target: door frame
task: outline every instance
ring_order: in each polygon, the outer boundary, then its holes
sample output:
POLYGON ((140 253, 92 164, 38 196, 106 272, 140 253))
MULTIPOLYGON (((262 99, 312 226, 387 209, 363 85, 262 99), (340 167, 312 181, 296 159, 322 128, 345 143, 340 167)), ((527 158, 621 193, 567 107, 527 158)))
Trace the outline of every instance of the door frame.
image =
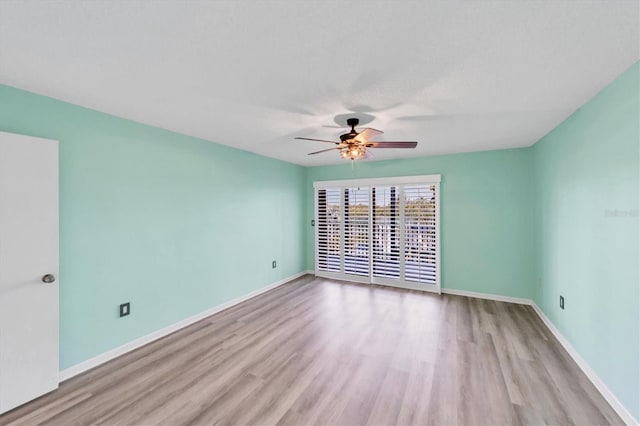
MULTIPOLYGON (((440 189, 441 175, 436 173, 431 175, 402 176, 396 177, 313 181, 314 213, 314 221, 315 225, 314 234, 314 270, 316 276, 332 279, 349 281, 366 284, 374 284, 430 292, 441 293, 441 244, 440 221, 440 189), (371 188, 378 186, 385 186, 402 185, 400 191, 400 197, 404 197, 404 185, 421 184, 436 185, 435 197, 436 257, 435 285, 422 285, 404 280, 397 280, 373 276, 373 259, 371 246, 372 242, 372 219, 373 209, 371 188), (321 271, 318 264, 319 254, 318 236, 319 232, 318 201, 318 190, 340 188, 340 205, 341 215, 344 211, 344 189, 351 187, 369 188, 369 248, 368 252, 369 260, 369 276, 363 276, 348 274, 343 272, 321 271)), ((345 236, 344 227, 344 217, 341 216, 340 228, 341 232, 341 270, 344 270, 344 240, 345 236)), ((400 203, 400 222, 404 224, 404 203, 400 203)), ((400 263, 404 265, 404 242, 401 247, 400 263)), ((404 226, 400 226, 400 238, 404 241, 405 233, 404 226)), ((405 268, 401 267, 401 272, 405 268)))

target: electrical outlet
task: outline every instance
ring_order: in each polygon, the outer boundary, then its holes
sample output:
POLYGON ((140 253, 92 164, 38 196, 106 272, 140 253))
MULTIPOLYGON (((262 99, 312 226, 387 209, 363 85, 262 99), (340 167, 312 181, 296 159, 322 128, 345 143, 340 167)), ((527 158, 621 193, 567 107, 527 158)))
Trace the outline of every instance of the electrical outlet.
POLYGON ((126 316, 130 314, 130 302, 126 302, 128 303, 124 303, 119 306, 119 316, 122 317, 126 316))
POLYGON ((560 307, 563 311, 564 309, 564 297, 562 296, 560 296, 560 302, 559 300, 560 307))
POLYGON ((272 268, 276 268, 277 264, 276 260, 273 260, 272 263, 272 268))
POLYGON ((315 220, 312 219, 311 221, 311 225, 312 227, 315 226, 315 220))

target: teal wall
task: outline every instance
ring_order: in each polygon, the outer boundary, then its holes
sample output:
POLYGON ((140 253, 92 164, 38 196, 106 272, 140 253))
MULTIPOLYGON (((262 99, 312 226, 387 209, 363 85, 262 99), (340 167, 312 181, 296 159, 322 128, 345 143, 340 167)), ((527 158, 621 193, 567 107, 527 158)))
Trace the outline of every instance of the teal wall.
POLYGON ((190 316, 305 270, 303 220, 305 173, 304 168, 115 117, 5 86, 0 86, 0 130, 60 140, 60 361, 63 369, 190 316), (118 304, 131 301, 132 315, 121 319, 117 315, 118 304), (278 268, 271 269, 272 259, 278 259, 278 268))
POLYGON ((496 151, 305 168, 133 122, 5 86, 0 86, 0 130, 60 140, 61 368, 65 368, 202 311, 299 272, 313 268, 313 181, 441 173, 442 285, 447 288, 533 299, 635 417, 640 418, 640 330, 639 223, 640 67, 638 63, 531 148, 496 151), (117 319, 118 303, 132 301, 132 316, 117 319), (566 298, 565 311, 557 307, 560 294, 566 298), (271 269, 272 259, 278 259, 278 269, 271 269))
POLYGON ((639 251, 640 85, 640 62, 636 64, 531 148, 384 161, 308 168, 306 201, 306 262, 308 270, 314 267, 313 228, 308 224, 313 217, 313 181, 429 174, 441 174, 442 287, 533 299, 636 419, 640 417, 640 257, 639 251), (559 295, 565 296, 565 311, 559 308, 559 295))
POLYGON ((535 145, 533 149, 537 192, 536 204, 538 221, 538 267, 540 281, 535 300, 545 313, 622 402, 636 419, 640 419, 640 318, 639 233, 640 95, 640 63, 636 64, 535 145), (565 296, 565 311, 559 308, 559 295, 565 296))
POLYGON ((532 198, 534 194, 532 157, 529 149, 504 150, 374 162, 347 163, 333 166, 312 167, 308 169, 306 206, 307 222, 307 269, 314 269, 314 234, 310 222, 313 217, 313 182, 324 180, 436 174, 442 174, 441 191, 441 228, 442 268, 441 275, 442 287, 463 290, 525 298, 533 298, 535 275, 535 264, 532 260, 535 254, 534 235, 534 213, 532 207, 532 198))

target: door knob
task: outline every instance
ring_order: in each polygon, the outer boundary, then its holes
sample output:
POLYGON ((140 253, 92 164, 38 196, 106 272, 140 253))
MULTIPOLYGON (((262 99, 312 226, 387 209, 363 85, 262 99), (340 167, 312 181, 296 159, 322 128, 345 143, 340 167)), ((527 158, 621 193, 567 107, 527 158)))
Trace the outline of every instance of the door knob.
POLYGON ((52 274, 47 274, 42 277, 42 282, 45 283, 51 283, 55 282, 56 279, 54 275, 52 274))

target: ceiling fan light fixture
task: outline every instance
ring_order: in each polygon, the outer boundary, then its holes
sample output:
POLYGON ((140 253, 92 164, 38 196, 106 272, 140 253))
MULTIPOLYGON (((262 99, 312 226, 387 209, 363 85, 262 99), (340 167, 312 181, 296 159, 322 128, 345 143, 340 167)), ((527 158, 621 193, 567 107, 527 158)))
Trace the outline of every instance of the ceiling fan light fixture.
POLYGON ((366 157, 366 151, 365 147, 361 146, 351 145, 353 146, 346 147, 340 150, 340 154, 341 158, 346 159, 353 160, 362 159, 366 157))
POLYGON ((309 153, 308 155, 313 155, 334 150, 338 150, 341 158, 343 159, 358 160, 368 158, 368 148, 414 148, 418 145, 416 141, 391 141, 377 142, 370 139, 383 133, 382 131, 370 128, 366 128, 361 132, 357 132, 355 127, 360 121, 356 118, 349 118, 346 123, 351 127, 351 132, 340 135, 340 142, 321 139, 301 137, 295 137, 294 139, 306 140, 315 142, 332 143, 337 147, 309 153))

